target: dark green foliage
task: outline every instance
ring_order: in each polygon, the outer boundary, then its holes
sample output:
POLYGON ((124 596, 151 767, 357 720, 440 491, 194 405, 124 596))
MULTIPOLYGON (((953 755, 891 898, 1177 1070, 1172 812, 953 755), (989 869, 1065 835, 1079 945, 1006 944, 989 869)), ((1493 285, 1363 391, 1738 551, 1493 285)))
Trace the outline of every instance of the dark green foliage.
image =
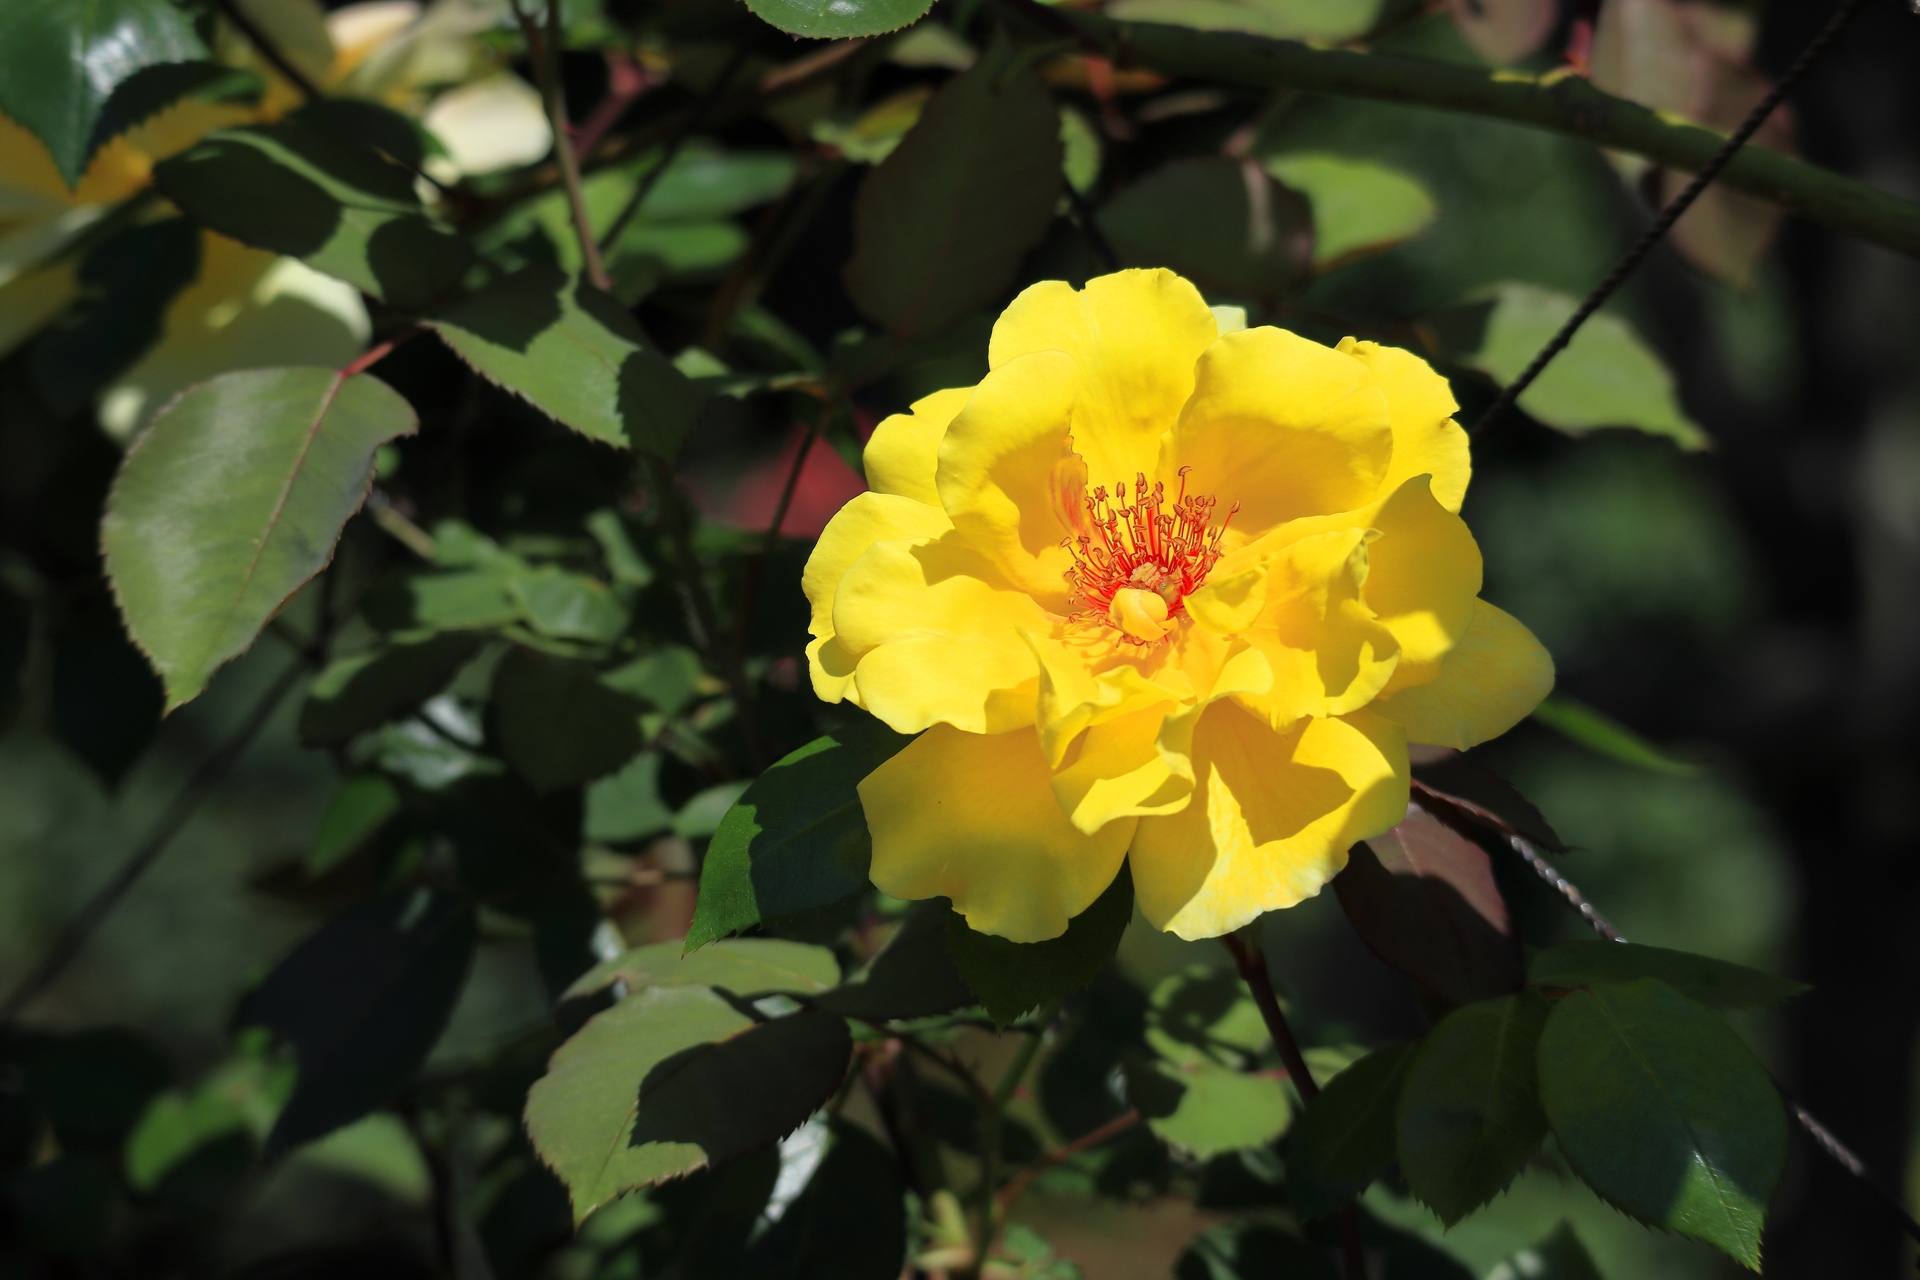
POLYGON ((56 619, 53 632, 52 715, 55 735, 110 787, 117 785, 148 745, 159 726, 165 697, 160 680, 132 641, 112 601, 103 593, 82 598, 56 619))
POLYGON ((1519 1172, 1547 1132, 1547 1121, 1540 1109, 1535 1068, 1536 1048, 1552 1006, 1535 992, 1524 992, 1469 1005, 1443 1019, 1421 1044, 1409 1065, 1401 1088, 1397 1125, 1397 1148, 1402 1172, 1412 1193, 1450 1226, 1500 1193, 1519 1172))
POLYGON ((960 914, 950 912, 946 923, 948 947, 964 981, 996 1023, 1005 1026, 1030 1011, 1084 988, 1112 955, 1132 914, 1133 894, 1131 875, 1123 864, 1113 883, 1087 909, 1070 921, 1067 932, 1057 939, 1024 945, 973 931, 960 914))
POLYGON ((779 1139, 796 1128, 837 1090, 846 1072, 851 1045, 845 1019, 827 1013, 803 1010, 755 1025, 729 1038, 685 1049, 653 1065, 641 1082, 629 1145, 637 1147, 652 1143, 691 1144, 701 1149, 712 1164, 779 1139))
POLYGON ((389 1101, 412 1078, 443 1029, 466 974, 475 945, 476 925, 472 908, 454 898, 420 891, 378 899, 340 914, 283 960, 247 999, 239 1017, 242 1024, 265 1026, 292 1046, 298 1065, 297 1085, 266 1141, 269 1159, 353 1121, 389 1101))
POLYGON ((1530 985, 1551 990, 1576 988, 1598 983, 1619 983, 1654 977, 1691 999, 1715 1008, 1755 1008, 1775 1004, 1810 990, 1809 986, 1724 961, 1680 951, 1637 944, 1585 940, 1554 946, 1535 955, 1529 963, 1527 977, 1530 985))
POLYGON ((1599 984, 1573 992, 1555 1006, 1539 1045, 1540 1098, 1560 1150, 1582 1178, 1612 1204, 1645 1222, 1710 1242, 1757 1270, 1763 1217, 1785 1165, 1787 1114, 1771 1081, 1739 1037, 1712 1013, 1655 978, 1620 984, 1599 984))
POLYGON ((1344 1205, 1368 1185, 1395 1156, 1397 1117, 1401 1089, 1419 1045, 1394 1044, 1370 1053, 1325 1084, 1292 1129, 1286 1148, 1287 1185, 1290 1204, 1301 1218, 1322 1218, 1344 1205))
POLYGON ((168 198, 196 221, 240 242, 296 257, 398 307, 418 308, 439 297, 467 267, 471 253, 463 239, 421 208, 410 175, 373 148, 338 130, 291 118, 276 123, 219 131, 155 168, 155 179, 168 198))
POLYGON ((861 780, 912 740, 864 716, 782 758, 753 782, 723 818, 709 847, 696 912, 688 932, 688 946, 695 947, 762 922, 825 906, 860 892, 866 885, 872 846, 856 788, 861 780))
POLYGON ((849 295, 867 316, 899 338, 936 334, 965 315, 994 301, 1010 282, 1023 254, 1039 241, 1050 220, 1062 185, 1057 113, 1033 72, 1015 64, 1003 47, 996 50, 941 88, 903 142, 863 183, 854 210, 854 253, 843 271, 849 295))
POLYGON ((1275 182, 1257 161, 1208 157, 1177 160, 1140 179, 1101 209, 1099 225, 1127 266, 1168 267, 1186 276, 1211 294, 1264 299, 1276 297, 1303 282, 1313 258, 1313 212, 1299 194, 1275 182))
POLYGON ((317 746, 335 746, 413 711, 418 705, 444 688, 457 671, 477 652, 481 640, 477 636, 455 633, 435 635, 413 642, 397 642, 333 661, 312 683, 300 714, 299 731, 302 742, 317 746))
POLYGON ((18 1095, 28 1112, 49 1125, 61 1147, 111 1152, 133 1127, 150 1099, 172 1081, 172 1071, 163 1056, 146 1039, 127 1030, 105 1028, 60 1035, 28 1034, 5 1046, 4 1061, 18 1083, 18 1095))
POLYGON ((608 686, 586 665, 515 647, 500 663, 494 678, 495 725, 506 760, 541 793, 577 785, 616 772, 641 746, 638 702, 608 686))
POLYGON ((894 936, 862 972, 814 1001, 818 1007, 864 1021, 916 1018, 946 1013, 977 1003, 952 959, 946 943, 945 919, 950 910, 944 902, 936 900, 919 904, 907 913, 894 936))
POLYGON ((907 1247, 905 1215, 902 1210, 903 1187, 897 1164, 888 1150, 865 1130, 846 1122, 832 1122, 829 1150, 796 1200, 786 1206, 778 1222, 752 1243, 739 1276, 756 1280, 897 1280, 907 1247))
POLYGON ((35 376, 41 394, 54 411, 67 415, 91 403, 109 383, 137 361, 160 336, 165 312, 176 296, 194 280, 201 268, 201 231, 187 219, 174 217, 131 227, 103 241, 88 255, 77 273, 82 297, 71 312, 42 336, 35 350, 35 376))
POLYGON ((1339 1280, 1339 1272, 1328 1249, 1268 1225, 1249 1224, 1216 1227, 1197 1236, 1180 1259, 1175 1271, 1176 1280, 1265 1280, 1269 1277, 1284 1277, 1288 1280, 1339 1280))

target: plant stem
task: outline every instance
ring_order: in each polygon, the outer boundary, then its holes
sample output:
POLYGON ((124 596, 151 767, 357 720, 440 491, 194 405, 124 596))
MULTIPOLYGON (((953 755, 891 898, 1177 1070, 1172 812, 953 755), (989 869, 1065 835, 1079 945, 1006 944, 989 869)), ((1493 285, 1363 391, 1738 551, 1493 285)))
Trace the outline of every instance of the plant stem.
POLYGON ((738 46, 714 82, 668 140, 660 157, 641 179, 606 231, 602 243, 611 247, 639 212, 644 202, 694 131, 703 123, 747 56, 748 46, 744 43, 738 46))
POLYGON ((585 202, 579 166, 569 130, 560 71, 560 55, 564 40, 561 0, 547 0, 547 29, 544 39, 534 16, 524 9, 519 0, 512 0, 513 12, 523 32, 539 85, 582 256, 583 271, 590 283, 603 290, 610 288, 585 202))
MULTIPOLYGON (((1280 1006, 1264 956, 1257 945, 1250 946, 1235 934, 1228 933, 1221 939, 1231 954, 1261 1013, 1274 1043, 1303 1102, 1310 1105, 1319 1092, 1303 1054, 1280 1006)), ((1357 1209, 1349 1203, 1337 1214, 1345 1280, 1367 1280, 1363 1243, 1357 1209)))
POLYGON ((218 7, 220 12, 270 65, 308 100, 317 100, 325 96, 324 91, 284 55, 235 0, 219 0, 218 7))
POLYGON ((1004 1222, 1013 1205, 1040 1174, 1079 1153, 1097 1146, 1140 1122, 1141 1117, 1136 1108, 1128 1111, 1072 1141, 1043 1153, 1012 1178, 999 1194, 999 1215, 1004 1222))
MULTIPOLYGON (((1674 169, 1699 173, 1727 141, 1726 135, 1704 126, 1676 121, 1642 105, 1607 94, 1565 68, 1534 76, 1403 56, 1311 47, 1303 43, 1148 23, 1121 22, 1079 9, 1007 0, 1019 13, 1051 30, 1072 34, 1086 47, 1127 65, 1151 68, 1171 76, 1270 88, 1287 88, 1471 114, 1578 137, 1608 148, 1633 153, 1674 169)), ((1911 257, 1920 257, 1920 205, 1763 146, 1746 146, 1727 165, 1719 179, 1725 186, 1776 204, 1786 210, 1911 257)))

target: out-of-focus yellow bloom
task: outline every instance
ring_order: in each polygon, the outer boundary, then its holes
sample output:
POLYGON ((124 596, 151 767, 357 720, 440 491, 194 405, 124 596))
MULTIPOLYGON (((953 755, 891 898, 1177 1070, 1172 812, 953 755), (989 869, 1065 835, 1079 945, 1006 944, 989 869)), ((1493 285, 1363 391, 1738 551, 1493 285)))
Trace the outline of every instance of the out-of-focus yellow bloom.
POLYGON ((1458 513, 1470 475, 1468 448, 1447 383, 1411 353, 1349 338, 1332 349, 1274 327, 1224 333, 1194 286, 1168 271, 1127 271, 1090 281, 1083 292, 1053 281, 1026 289, 997 321, 980 385, 935 393, 879 425, 864 454, 871 491, 849 502, 826 528, 804 572, 814 638, 808 650, 815 689, 827 701, 849 700, 917 740, 861 783, 877 886, 898 898, 949 896, 975 929, 1026 942, 1058 936, 1129 860, 1139 906, 1153 924, 1188 938, 1215 936, 1312 895, 1344 865, 1349 845, 1397 824, 1407 808, 1408 742, 1463 748, 1505 732, 1551 687, 1552 660, 1523 625, 1480 599, 1481 554, 1458 513))

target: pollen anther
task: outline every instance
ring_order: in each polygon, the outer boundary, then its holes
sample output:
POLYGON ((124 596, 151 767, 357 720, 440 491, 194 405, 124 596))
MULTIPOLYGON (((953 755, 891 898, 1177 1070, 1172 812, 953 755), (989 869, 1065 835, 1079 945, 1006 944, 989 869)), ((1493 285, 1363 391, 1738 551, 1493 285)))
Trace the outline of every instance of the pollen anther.
MULTIPOLYGON (((1113 624, 1115 595, 1124 589, 1151 592, 1165 602, 1168 620, 1182 615, 1184 598, 1205 583, 1207 574, 1222 555, 1220 545, 1229 521, 1239 508, 1236 502, 1216 528, 1212 523, 1217 501, 1212 497, 1185 494, 1188 467, 1180 469, 1180 493, 1167 511, 1164 482, 1149 485, 1143 473, 1135 475, 1132 504, 1127 504, 1128 484, 1118 481, 1110 498, 1106 487, 1096 487, 1085 501, 1089 533, 1063 540, 1075 563, 1064 575, 1078 602, 1073 618, 1113 624)), ((1154 643, 1135 628, 1122 627, 1123 633, 1134 643, 1154 643)))

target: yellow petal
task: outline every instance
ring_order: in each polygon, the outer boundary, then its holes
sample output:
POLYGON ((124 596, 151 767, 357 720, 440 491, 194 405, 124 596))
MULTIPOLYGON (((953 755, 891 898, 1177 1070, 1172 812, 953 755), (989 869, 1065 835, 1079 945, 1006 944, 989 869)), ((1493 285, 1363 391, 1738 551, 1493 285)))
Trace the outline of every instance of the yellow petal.
POLYGON ((1128 636, 1138 641, 1151 642, 1165 637, 1169 631, 1167 602, 1160 594, 1136 588, 1123 588, 1115 593, 1109 609, 1109 621, 1128 636))
POLYGON ((815 639, 808 647, 809 664, 816 694, 825 702, 841 701, 852 681, 852 656, 834 641, 832 614, 835 592, 850 565, 879 541, 920 541, 939 537, 952 527, 939 508, 893 494, 867 492, 852 498, 827 524, 808 559, 801 582, 811 606, 810 632, 815 639))
POLYGON ((1081 378, 1072 427, 1076 451, 1086 458, 1093 484, 1108 485, 1154 471, 1162 438, 1193 389, 1195 362, 1215 339, 1218 325, 1206 302, 1192 284, 1168 270, 1126 270, 1089 280, 1083 292, 1057 281, 1039 283, 1022 292, 996 322, 989 347, 989 366, 996 369, 1034 351, 1064 351, 1078 363, 1081 378))
POLYGON ((1043 753, 1050 767, 1059 768, 1074 740, 1091 725, 1150 707, 1174 705, 1192 692, 1186 687, 1171 689, 1150 679, 1135 665, 1122 659, 1115 664, 1105 646, 1071 646, 1041 634, 1023 633, 1039 667, 1038 717, 1043 753))
POLYGON ((974 733, 999 733, 1034 722, 1037 666, 1022 631, 1045 631, 1049 618, 1026 594, 1009 588, 988 562, 951 532, 938 540, 917 544, 895 541, 875 543, 848 568, 835 594, 832 619, 836 639, 856 660, 854 675, 862 705, 899 732, 913 734, 942 721, 974 733))
POLYGON ((1306 719, 1285 733, 1277 733, 1230 701, 1209 707, 1194 735, 1195 793, 1178 814, 1141 818, 1130 852, 1136 898, 1148 921, 1189 940, 1217 936, 1246 924, 1264 912, 1291 906, 1314 894, 1345 865, 1349 845, 1393 826, 1405 815, 1408 789, 1405 743, 1398 725, 1364 711, 1343 718, 1306 719))
POLYGON ((1530 713, 1552 688, 1555 673, 1550 655, 1522 623, 1484 600, 1476 600, 1471 625, 1459 644, 1446 655, 1436 678, 1376 702, 1372 709, 1403 724, 1409 741, 1463 750, 1500 735, 1530 713))
POLYGON ((1427 476, 1416 476, 1406 481, 1367 518, 1381 536, 1369 545, 1369 570, 1362 595, 1366 603, 1394 635, 1400 647, 1400 662, 1384 691, 1388 693, 1435 678, 1442 658, 1467 634, 1482 581, 1482 558, 1476 543, 1464 522, 1432 497, 1427 476))
POLYGON ((1081 515, 1086 473, 1083 461, 1074 453, 1068 429, 1078 375, 1075 361, 1058 351, 1041 351, 1012 360, 989 373, 948 427, 938 449, 937 488, 942 505, 961 535, 999 568, 1009 581, 1059 613, 1066 612, 1069 592, 1063 577, 1072 560, 1063 545, 1081 515))
POLYGON ((1187 805, 1192 789, 1191 769, 1183 757, 1172 758, 1161 749, 1160 734, 1170 706, 1164 704, 1102 720, 1086 730, 1075 742, 1066 765, 1052 776, 1053 793, 1076 829, 1091 835, 1120 818, 1175 812, 1187 805))
POLYGON ((1388 469, 1393 443, 1386 396, 1361 360, 1282 330, 1264 327, 1222 336, 1203 354, 1196 369, 1196 387, 1166 443, 1159 474, 1171 476, 1188 466, 1188 492, 1214 496, 1222 516, 1234 503, 1240 504, 1229 525, 1235 545, 1297 517, 1352 510, 1372 499, 1388 469))
POLYGON ((891 415, 878 425, 863 451, 863 464, 869 488, 878 492, 897 495, 937 507, 941 504, 935 480, 939 445, 951 421, 964 406, 974 390, 970 387, 941 390, 911 404, 909 413, 891 415))
POLYGON ((1055 937, 1113 881, 1137 821, 1125 818, 1090 836, 1075 829, 1055 799, 1038 741, 1031 729, 993 736, 968 733, 943 725, 927 731, 865 779, 858 787, 873 842, 871 879, 882 892, 907 900, 946 895, 974 930, 1028 943, 1055 937))
POLYGON ((1393 454, 1381 491, 1389 494, 1414 475, 1433 476, 1433 496, 1447 511, 1459 512, 1472 470, 1467 435, 1452 418, 1458 407, 1448 383, 1419 357, 1405 350, 1347 338, 1338 347, 1366 364, 1387 396, 1393 439, 1393 454))
POLYGON ((1243 696, 1242 703, 1259 711, 1273 728, 1282 729, 1301 716, 1340 715, 1362 707, 1379 695, 1392 676, 1401 654, 1393 633, 1376 618, 1360 593, 1370 579, 1370 529, 1351 528, 1311 534, 1280 547, 1269 559, 1265 609, 1244 637, 1267 657, 1274 673, 1271 687, 1266 693, 1243 696))

